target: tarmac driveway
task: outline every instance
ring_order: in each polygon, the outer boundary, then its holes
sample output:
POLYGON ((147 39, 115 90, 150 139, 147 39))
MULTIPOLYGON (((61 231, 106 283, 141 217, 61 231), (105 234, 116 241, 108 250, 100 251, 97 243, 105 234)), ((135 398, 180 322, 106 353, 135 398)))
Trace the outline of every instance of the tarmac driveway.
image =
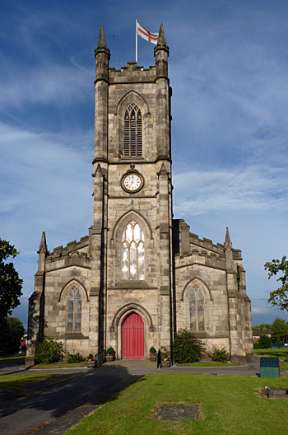
POLYGON ((34 433, 41 434, 63 434, 66 430, 99 405, 114 399, 121 390, 142 377, 140 375, 132 374, 124 367, 103 367, 99 369, 93 369, 82 372, 62 374, 52 379, 37 384, 33 383, 25 396, 17 395, 17 393, 3 390, 0 394, 0 433, 4 435, 26 435, 34 433))
POLYGON ((14 358, 6 360, 1 360, 0 363, 0 374, 6 374, 15 372, 23 370, 25 368, 24 363, 25 362, 21 359, 12 359, 14 358))

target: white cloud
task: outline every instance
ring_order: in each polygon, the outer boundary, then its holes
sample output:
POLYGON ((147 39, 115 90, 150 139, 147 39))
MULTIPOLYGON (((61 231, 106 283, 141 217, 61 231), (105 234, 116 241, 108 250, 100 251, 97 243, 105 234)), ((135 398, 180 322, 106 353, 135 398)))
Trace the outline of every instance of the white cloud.
POLYGON ((14 211, 21 214, 31 212, 30 222, 40 219, 48 222, 51 216, 47 217, 47 210, 57 208, 59 214, 58 218, 73 220, 79 216, 80 210, 76 207, 72 217, 68 207, 72 207, 76 197, 77 203, 89 190, 90 173, 91 171, 89 157, 91 157, 91 151, 85 142, 88 138, 90 143, 92 138, 91 132, 76 132, 71 130, 67 136, 63 134, 36 133, 5 125, 0 123, 0 142, 1 156, 0 167, 2 183, 5 187, 4 196, 7 200, 1 203, 1 212, 14 211))
POLYGON ((258 306, 254 305, 253 308, 253 314, 256 315, 271 315, 272 310, 271 307, 258 306))
POLYGON ((38 65, 33 68, 22 68, 18 72, 18 68, 11 66, 4 71, 0 72, 0 104, 2 108, 9 109, 12 107, 23 109, 23 105, 32 104, 49 104, 53 103, 58 104, 75 104, 88 96, 91 92, 93 80, 93 70, 88 71, 75 65, 63 65, 55 63, 38 65))
POLYGON ((224 213, 228 210, 273 210, 277 208, 278 212, 288 210, 288 176, 287 171, 283 168, 273 168, 266 166, 249 166, 245 168, 240 167, 232 169, 212 170, 193 170, 181 173, 175 175, 174 179, 175 189, 175 212, 193 215, 197 215, 217 210, 224 213))
POLYGON ((92 132, 71 131, 67 134, 59 134, 37 133, 9 126, 0 123, 0 182, 1 186, 0 203, 1 237, 6 238, 15 244, 20 253, 16 263, 19 271, 24 278, 24 295, 32 292, 32 277, 35 271, 36 263, 36 252, 42 231, 47 230, 48 245, 51 248, 87 234, 91 219, 91 194, 92 188, 91 167, 92 145, 90 149, 86 146, 92 142, 92 132))
MULTIPOLYGON (((287 77, 287 57, 283 55, 281 48, 275 45, 273 38, 264 41, 253 33, 253 38, 249 39, 239 31, 238 23, 225 19, 220 27, 218 21, 210 22, 208 28, 195 23, 187 26, 185 21, 173 31, 173 42, 178 49, 172 58, 170 71, 173 90, 172 108, 173 112, 173 125, 175 138, 174 147, 175 159, 185 166, 187 158, 195 165, 214 167, 231 166, 236 162, 247 165, 269 163, 281 160, 283 165, 288 163, 287 145, 288 129, 288 113, 286 109, 288 96, 287 77), (181 42, 189 40, 189 47, 181 42)), ((266 24, 272 32, 270 24, 266 17, 266 24)), ((250 17, 248 26, 253 25, 250 17)), ((278 34, 273 27, 274 37, 278 34)))
POLYGON ((253 299, 252 300, 252 318, 253 324, 266 323, 271 323, 273 322, 275 318, 281 318, 287 321, 287 312, 279 310, 277 307, 275 307, 268 303, 267 299, 261 298, 255 298, 253 299))

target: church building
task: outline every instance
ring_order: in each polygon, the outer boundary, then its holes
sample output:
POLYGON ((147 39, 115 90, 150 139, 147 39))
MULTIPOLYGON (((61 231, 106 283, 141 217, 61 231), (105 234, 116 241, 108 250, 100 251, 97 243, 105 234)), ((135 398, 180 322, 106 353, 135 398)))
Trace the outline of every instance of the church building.
POLYGON ((61 341, 65 352, 78 353, 84 356, 91 354, 105 355, 105 350, 111 347, 115 350, 117 359, 148 359, 150 347, 164 350, 170 355, 175 334, 184 328, 203 341, 207 351, 224 346, 233 358, 244 358, 252 352, 251 314, 250 301, 246 293, 246 283, 241 251, 233 248, 228 229, 222 244, 199 238, 184 220, 173 218, 171 139, 171 90, 168 73, 168 50, 162 25, 154 51, 155 64, 147 69, 132 61, 120 69, 109 67, 110 52, 106 45, 104 31, 100 29, 98 46, 95 52, 96 62, 95 95, 95 149, 93 161, 93 216, 88 235, 48 251, 44 232, 39 249, 38 271, 35 276, 35 289, 29 300, 29 358, 33 359, 35 347, 41 338, 46 337, 61 341))

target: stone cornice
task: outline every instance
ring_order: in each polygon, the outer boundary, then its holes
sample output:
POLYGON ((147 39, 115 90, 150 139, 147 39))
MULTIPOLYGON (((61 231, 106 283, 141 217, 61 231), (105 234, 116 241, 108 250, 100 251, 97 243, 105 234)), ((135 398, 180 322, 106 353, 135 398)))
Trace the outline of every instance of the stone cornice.
MULTIPOLYGON (((216 262, 211 263, 207 262, 206 261, 202 263, 196 260, 197 259, 193 260, 187 264, 178 264, 177 266, 177 257, 179 256, 176 256, 175 267, 176 271, 178 269, 182 269, 182 268, 194 266, 194 265, 216 269, 223 271, 226 271, 226 265, 224 259, 222 265, 216 262)), ((185 258, 187 257, 182 257, 185 258)))

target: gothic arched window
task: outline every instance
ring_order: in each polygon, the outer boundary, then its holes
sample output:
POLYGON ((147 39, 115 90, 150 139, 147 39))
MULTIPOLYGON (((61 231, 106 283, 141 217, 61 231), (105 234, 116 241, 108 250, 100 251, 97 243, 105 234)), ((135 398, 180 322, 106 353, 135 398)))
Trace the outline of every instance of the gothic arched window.
POLYGON ((204 313, 204 294, 200 288, 193 288, 189 291, 188 298, 188 306, 190 329, 193 332, 201 332, 205 330, 204 313))
POLYGON ((81 332, 81 320, 82 306, 81 295, 79 289, 76 287, 72 287, 69 292, 67 299, 67 317, 66 328, 68 332, 81 332))
POLYGON ((128 106, 124 116, 124 134, 123 153, 124 157, 142 157, 142 117, 140 109, 133 103, 128 105, 128 106))
POLYGON ((144 250, 144 233, 142 229, 139 224, 135 221, 130 221, 124 229, 122 236, 121 245, 121 264, 122 278, 125 280, 144 280, 145 271, 144 250))

